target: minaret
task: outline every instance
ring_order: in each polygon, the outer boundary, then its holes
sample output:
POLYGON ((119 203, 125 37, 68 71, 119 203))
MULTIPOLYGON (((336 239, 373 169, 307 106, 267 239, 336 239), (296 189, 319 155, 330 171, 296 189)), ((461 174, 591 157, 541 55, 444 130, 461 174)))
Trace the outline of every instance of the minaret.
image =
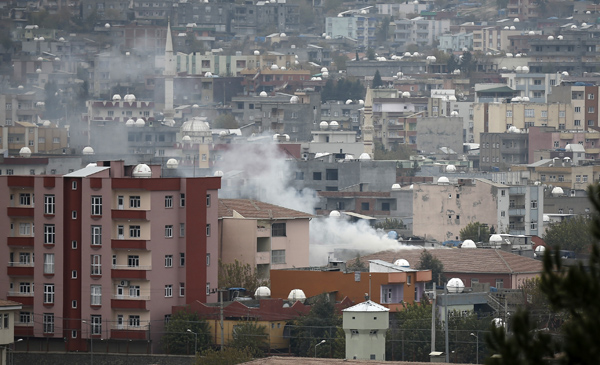
POLYGON ((166 123, 174 123, 173 118, 175 114, 173 103, 174 95, 173 86, 174 78, 176 75, 176 64, 173 49, 172 38, 170 26, 170 21, 169 19, 166 39, 165 54, 165 66, 163 74, 165 81, 165 98, 163 114, 164 114, 164 119, 166 123))

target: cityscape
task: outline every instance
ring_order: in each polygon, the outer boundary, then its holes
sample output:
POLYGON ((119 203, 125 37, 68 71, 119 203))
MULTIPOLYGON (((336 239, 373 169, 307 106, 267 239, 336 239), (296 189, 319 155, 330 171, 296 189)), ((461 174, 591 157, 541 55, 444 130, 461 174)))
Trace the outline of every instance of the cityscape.
POLYGON ((0 253, 7 271, 0 273, 0 365, 39 362, 45 364, 331 364, 344 361, 405 364, 435 362, 470 364, 595 364, 600 357, 599 335, 600 229, 600 47, 600 13, 596 2, 548 0, 420 0, 399 2, 319 0, 0 0, 0 253))

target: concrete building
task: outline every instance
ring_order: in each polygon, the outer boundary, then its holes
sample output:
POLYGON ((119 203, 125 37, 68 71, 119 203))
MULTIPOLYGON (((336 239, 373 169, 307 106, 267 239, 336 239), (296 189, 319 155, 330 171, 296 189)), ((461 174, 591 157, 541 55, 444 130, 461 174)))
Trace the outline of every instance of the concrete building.
POLYGON ((379 21, 377 17, 358 14, 348 12, 344 12, 341 17, 326 17, 326 34, 332 38, 339 38, 346 37, 357 41, 358 46, 368 48, 372 45, 376 38, 375 32, 379 21))
POLYGON ((455 154, 462 154, 463 144, 463 118, 446 116, 448 117, 431 117, 417 118, 416 128, 417 134, 417 149, 423 154, 441 156, 455 154))
POLYGON ((27 336, 31 347, 38 343, 68 351, 89 351, 92 339, 109 339, 158 348, 165 317, 173 306, 188 304, 196 301, 215 302, 217 281, 217 212, 220 178, 161 178, 160 166, 125 166, 121 160, 99 163, 63 176, 0 176, 0 193, 6 214, 0 220, 0 227, 6 234, 0 246, 0 255, 8 260, 7 271, 0 282, 0 291, 9 293, 7 299, 20 302, 23 306, 15 332, 18 336, 27 336), (34 236, 34 225, 42 232, 34 236), (41 203, 33 205, 35 195, 41 203))
POLYGON ((408 2, 404 3, 388 3, 376 4, 377 12, 378 14, 389 15, 394 18, 398 18, 402 19, 407 17, 408 14, 419 14, 424 11, 430 10, 432 4, 421 3, 408 2))
POLYGON ((548 97, 548 102, 555 103, 562 103, 571 104, 573 107, 574 126, 581 127, 576 129, 593 130, 598 130, 600 126, 600 106, 599 102, 600 96, 600 91, 598 86, 590 83, 565 82, 564 79, 560 85, 556 85, 552 88, 552 92, 548 97))
POLYGON ((6 359, 10 359, 10 351, 15 349, 11 349, 11 344, 15 343, 14 328, 15 323, 19 323, 17 315, 17 311, 22 309, 21 303, 8 300, 0 299, 0 316, 2 320, 0 322, 0 364, 8 364, 13 362, 6 359))
POLYGON ((527 20, 538 17, 538 4, 533 1, 529 0, 509 0, 507 6, 508 14, 507 14, 509 18, 515 19, 516 23, 518 21, 516 19, 523 20, 527 20))
POLYGON ((520 92, 520 97, 528 97, 530 102, 539 103, 546 103, 548 100, 548 96, 552 93, 553 87, 560 84, 563 78, 563 75, 559 73, 554 73, 548 74, 540 73, 518 72, 522 69, 517 68, 515 73, 502 73, 501 75, 506 81, 507 86, 520 92))
POLYGON ((443 50, 447 52, 461 52, 465 50, 465 49, 469 50, 473 49, 473 33, 457 33, 453 34, 443 34, 438 37, 439 43, 437 47, 439 50, 443 50))
POLYGON ((0 150, 8 150, 9 155, 15 156, 19 154, 21 148, 28 147, 33 154, 48 154, 52 153, 59 154, 66 153, 69 146, 68 131, 66 128, 60 128, 46 120, 43 124, 39 125, 28 122, 14 122, 12 125, 0 127, 0 150))
POLYGON ((269 52, 259 55, 244 55, 240 54, 232 55, 224 55, 216 53, 207 52, 204 54, 197 52, 187 54, 180 53, 176 55, 177 73, 184 73, 188 75, 206 75, 207 72, 213 75, 226 76, 240 76, 243 70, 262 70, 263 68, 270 69, 275 64, 280 71, 282 67, 289 68, 295 66, 295 59, 294 55, 286 55, 275 52, 269 52))
POLYGON ((579 75, 583 75, 584 72, 596 72, 600 64, 596 59, 597 50, 600 50, 600 40, 594 36, 590 38, 591 30, 571 29, 561 28, 560 35, 530 41, 531 50, 528 56, 532 59, 527 63, 531 73, 546 73, 567 72, 570 76, 579 75))
POLYGON ((495 171, 500 170, 505 171, 515 164, 527 164, 529 155, 529 135, 526 133, 512 133, 508 131, 503 133, 481 133, 480 140, 480 155, 479 168, 483 171, 495 171))
POLYGON ((353 131, 323 130, 311 132, 312 137, 311 141, 303 145, 302 150, 304 156, 314 155, 318 153, 333 154, 349 154, 357 158, 364 152, 364 144, 357 140, 357 133, 353 131))
POLYGON ((386 333, 389 327, 389 309, 369 300, 343 310, 343 327, 346 338, 346 358, 356 360, 385 360, 385 345, 386 333))
POLYGON ((570 162, 561 161, 558 157, 556 160, 552 159, 546 159, 540 160, 528 165, 516 165, 512 167, 512 171, 528 171, 530 175, 529 177, 530 181, 538 181, 542 184, 551 185, 554 187, 559 187, 563 189, 563 193, 558 195, 563 195, 565 190, 569 189, 581 190, 585 190, 589 184, 600 179, 600 165, 575 166, 570 162))
POLYGON ((360 131, 360 126, 359 119, 360 115, 360 111, 363 107, 365 103, 355 102, 348 103, 348 101, 327 101, 321 105, 321 121, 329 122, 335 121, 339 124, 340 128, 347 131, 360 131))
POLYGON ((450 183, 447 178, 441 176, 435 184, 414 184, 413 191, 413 235, 441 241, 457 240, 461 229, 472 222, 479 222, 495 228, 498 233, 507 229, 509 225, 509 187, 505 185, 494 183, 488 180, 478 179, 458 179, 458 183, 450 183), (485 209, 478 209, 484 205, 485 209))
POLYGON ((518 35, 522 33, 522 30, 510 29, 505 29, 505 27, 499 26, 492 26, 479 29, 473 30, 473 51, 477 52, 477 51, 485 53, 490 52, 496 52, 507 51, 510 44, 507 37, 514 35, 518 35))
POLYGON ((544 190, 543 186, 535 185, 526 185, 524 186, 511 186, 509 189, 509 208, 508 212, 509 220, 509 231, 511 235, 524 235, 541 236, 543 232, 544 194, 544 190))
POLYGON ((309 266, 309 221, 313 216, 309 214, 258 201, 239 199, 219 199, 219 240, 220 244, 219 259, 226 264, 232 263, 237 260, 244 264, 248 264, 257 271, 258 276, 262 279, 268 279, 270 270, 309 266))
POLYGON ((417 17, 412 19, 400 19, 394 20, 396 27, 394 31, 394 42, 398 44, 401 50, 405 49, 408 45, 415 44, 420 47, 425 47, 432 46, 439 36, 450 31, 450 19, 444 19, 439 20, 431 19, 427 19, 421 16, 417 17))

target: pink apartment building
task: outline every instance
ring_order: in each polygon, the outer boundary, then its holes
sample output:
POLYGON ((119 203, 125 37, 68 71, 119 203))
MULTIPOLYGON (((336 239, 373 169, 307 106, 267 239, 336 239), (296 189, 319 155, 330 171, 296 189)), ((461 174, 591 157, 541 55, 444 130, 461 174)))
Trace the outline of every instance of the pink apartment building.
POLYGON ((125 166, 123 161, 109 161, 93 165, 63 176, 0 176, 0 211, 7 212, 0 217, 0 257, 6 258, 7 274, 0 274, 0 290, 10 300, 21 303, 23 307, 16 316, 15 335, 26 339, 30 350, 47 349, 74 351, 89 351, 90 340, 105 340, 111 343, 141 344, 144 348, 157 350, 165 322, 174 307, 197 302, 217 302, 217 259, 218 191, 221 178, 162 178, 160 166, 125 166))

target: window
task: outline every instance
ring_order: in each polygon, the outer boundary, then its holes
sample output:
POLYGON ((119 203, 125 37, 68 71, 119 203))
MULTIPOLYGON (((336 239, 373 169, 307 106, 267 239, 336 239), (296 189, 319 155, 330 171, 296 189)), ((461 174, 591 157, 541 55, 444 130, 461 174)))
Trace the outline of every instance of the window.
POLYGON ((72 242, 72 249, 77 249, 77 242, 78 241, 74 240, 72 242))
POLYGON ((165 196, 165 208, 172 208, 173 206, 173 196, 168 195, 170 196, 165 196))
POLYGON ((140 264, 139 255, 128 255, 128 267, 139 267, 140 264))
POLYGON ((101 315, 92 315, 91 318, 91 327, 92 335, 100 335, 102 331, 102 319, 101 315))
POLYGON ((27 282, 20 282, 19 285, 19 293, 22 294, 31 294, 31 283, 27 282))
POLYGON ((140 297, 141 292, 140 287, 139 285, 131 285, 129 288, 129 296, 132 297, 140 297))
POLYGON ((185 207, 185 195, 186 194, 182 193, 180 195, 180 207, 185 207))
POLYGON ((44 254, 44 260, 43 273, 46 274, 54 274, 54 254, 44 254))
POLYGON ((102 243, 102 226, 91 226, 91 245, 101 245, 102 243))
POLYGON ((534 109, 525 109, 525 117, 533 117, 535 116, 534 109))
POLYGON ((531 209, 537 209, 538 205, 537 200, 531 200, 531 209))
POLYGON ((76 279, 78 277, 77 270, 72 270, 72 274, 71 277, 72 279, 76 279))
POLYGON ((20 205, 24 205, 28 206, 31 205, 31 194, 27 193, 23 193, 19 194, 20 205))
POLYGON ((281 237, 286 236, 286 223, 273 223, 272 226, 272 237, 281 237))
POLYGON ((91 292, 90 305, 95 306, 100 306, 101 304, 101 297, 102 299, 101 289, 102 289, 100 285, 91 285, 91 292))
POLYGON ((31 312, 20 312, 19 321, 21 323, 30 323, 31 321, 31 312))
POLYGON ((100 275, 102 274, 101 265, 101 255, 91 255, 91 275, 100 275))
POLYGON ((370 207, 370 206, 369 202, 362 202, 361 205, 361 210, 366 211, 368 211, 370 207))
POLYGON ((384 211, 390 211, 390 203, 388 202, 384 202, 383 201, 381 210, 384 211))
MULTIPOLYGON (((547 118, 547 110, 542 110, 541 113, 541 117, 543 118, 547 118)), ((564 114, 564 111, 563 112, 564 114)), ((564 115, 563 116, 564 118, 564 115)))
POLYGON ((44 284, 44 290, 43 303, 46 304, 53 304, 54 302, 55 287, 54 284, 44 284))
POLYGON ((29 236, 32 234, 31 227, 31 223, 20 223, 19 226, 19 234, 22 236, 29 236))
POLYGON ((77 212, 78 211, 74 210, 72 212, 72 219, 75 219, 73 220, 77 219, 77 212))
POLYGON ((51 245, 55 244, 55 225, 53 224, 44 224, 44 244, 51 244, 51 245))
POLYGON ((338 169, 326 169, 326 180, 338 180, 338 169))
POLYGON ((506 117, 508 118, 512 118, 513 114, 512 110, 507 110, 506 113, 506 117))
POLYGON ((180 297, 184 297, 185 295, 185 283, 180 283, 179 288, 179 295, 180 297))
POLYGON ((588 175, 583 175, 582 180, 583 183, 588 182, 588 175))
POLYGON ((46 333, 54 333, 54 314, 50 313, 44 313, 43 316, 43 332, 46 333))
POLYGON ((595 107, 588 107, 588 113, 595 113, 595 107))
POLYGON ((574 112, 576 113, 580 113, 581 111, 581 107, 574 107, 574 112))
POLYGON ((272 250, 272 264, 285 264, 285 250, 272 250))
POLYGON ((138 225, 130 225, 129 228, 129 232, 130 238, 139 238, 141 235, 141 227, 138 225))
POLYGON ((129 315, 129 319, 128 324, 129 322, 129 327, 140 327, 140 316, 138 315, 129 315))
POLYGON ((209 207, 211 206, 211 196, 212 195, 208 194, 206 196, 206 206, 209 207))
POLYGON ((304 172, 297 172, 299 171, 295 172, 295 180, 304 180, 304 172))
POLYGON ((173 226, 171 225, 166 225, 165 228, 165 237, 168 238, 172 238, 173 236, 173 226))
POLYGON ((183 267, 184 265, 185 267, 185 253, 180 253, 180 263, 179 265, 183 267))
POLYGON ((171 315, 169 314, 165 315, 164 316, 164 322, 165 326, 169 324, 171 317, 171 315))
POLYGON ((55 213, 55 195, 44 195, 44 214, 49 215, 54 215, 55 213))
POLYGON ((206 236, 210 236, 211 234, 211 226, 210 224, 206 224, 206 236))
POLYGON ((577 126, 581 126, 581 120, 574 120, 574 125, 577 126))
MULTIPOLYGON (((559 117, 564 118, 566 115, 566 111, 562 110, 564 111, 559 111, 559 117)), ((546 113, 547 115, 547 110, 546 113)))
POLYGON ((588 120, 587 123, 588 126, 594 126, 595 124, 594 125, 594 120, 588 120))
POLYGON ((588 100, 594 100, 594 95, 593 93, 589 93, 587 96, 588 100))
POLYGON ((496 288, 500 289, 503 288, 503 279, 496 279, 496 288))
POLYGON ((19 255, 19 263, 22 265, 29 265, 31 262, 31 254, 28 252, 21 252, 19 255))
POLYGON ((210 266, 210 259, 211 261, 210 253, 207 253, 206 256, 206 265, 209 266, 210 266))
POLYGON ((72 190, 77 190, 77 181, 73 181, 72 184, 72 190))
POLYGON ((165 285, 165 297, 172 297, 173 295, 173 290, 172 285, 168 284, 170 285, 165 285))
POLYGON ((180 234, 179 232, 180 237, 185 237, 185 223, 180 223, 180 234))
POLYGON ((173 255, 165 255, 165 267, 172 267, 173 265, 173 255))
POLYGON ((129 203, 129 207, 132 208, 140 208, 141 204, 141 200, 140 196, 130 196, 129 203))
POLYGON ((321 172, 313 172, 313 180, 322 180, 321 176, 321 172))
POLYGON ((91 199, 91 215, 95 216, 99 216, 102 215, 102 196, 92 196, 91 199))
POLYGON ((210 282, 207 282, 206 285, 206 294, 209 295, 210 293, 210 282))

